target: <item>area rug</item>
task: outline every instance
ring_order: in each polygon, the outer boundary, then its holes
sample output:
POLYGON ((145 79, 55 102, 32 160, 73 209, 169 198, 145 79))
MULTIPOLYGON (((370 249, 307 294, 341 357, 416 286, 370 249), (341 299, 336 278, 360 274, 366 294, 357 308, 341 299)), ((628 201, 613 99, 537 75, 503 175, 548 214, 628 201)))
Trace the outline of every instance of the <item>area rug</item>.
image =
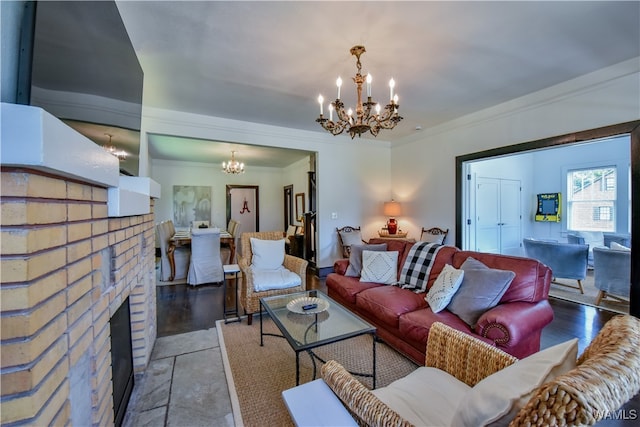
MULTIPOLYGON (((296 370, 295 353, 284 338, 269 336, 264 337, 264 346, 260 347, 260 321, 254 317, 253 325, 249 326, 244 319, 242 323, 225 324, 220 320, 216 324, 236 426, 294 426, 281 395, 282 391, 295 387, 296 370)), ((320 347, 314 351, 325 360, 335 359, 349 370, 359 372, 370 372, 372 368, 372 337, 367 335, 320 347)), ((383 343, 378 342, 376 346, 377 388, 387 385, 393 381, 405 376, 417 368, 417 365, 383 343)), ((300 353, 300 384, 313 380, 311 358, 305 353, 300 353)), ((280 334, 278 329, 268 317, 264 322, 264 332, 280 334)), ((371 378, 357 377, 369 389, 372 385, 371 378)), ((318 378, 320 362, 318 362, 318 378)))
MULTIPOLYGON (((586 279, 582 281, 584 294, 581 294, 579 290, 557 284, 552 282, 549 294, 550 297, 556 298, 581 304, 603 309, 624 314, 629 314, 629 303, 617 301, 612 299, 603 299, 599 305, 595 304, 599 290, 594 285, 594 281, 593 270, 589 270, 586 279)), ((577 286, 576 280, 560 279, 556 279, 556 282, 577 286)))

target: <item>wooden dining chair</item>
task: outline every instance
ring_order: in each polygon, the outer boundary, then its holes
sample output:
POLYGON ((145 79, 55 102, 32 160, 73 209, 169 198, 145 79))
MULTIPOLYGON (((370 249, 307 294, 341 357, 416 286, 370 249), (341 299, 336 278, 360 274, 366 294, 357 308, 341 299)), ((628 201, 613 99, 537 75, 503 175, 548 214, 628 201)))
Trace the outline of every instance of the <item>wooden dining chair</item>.
POLYGON ((443 244, 448 234, 449 229, 444 230, 438 227, 434 227, 427 229, 423 227, 421 233, 420 241, 431 243, 436 243, 443 244))

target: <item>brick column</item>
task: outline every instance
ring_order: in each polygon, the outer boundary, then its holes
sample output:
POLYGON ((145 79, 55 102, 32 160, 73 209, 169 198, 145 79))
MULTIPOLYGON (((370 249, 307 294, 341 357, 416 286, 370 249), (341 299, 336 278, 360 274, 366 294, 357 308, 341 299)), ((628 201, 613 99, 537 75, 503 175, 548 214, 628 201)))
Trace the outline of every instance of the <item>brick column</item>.
POLYGON ((113 412, 109 318, 126 298, 130 296, 135 373, 141 373, 147 365, 156 336, 154 218, 152 198, 150 214, 117 218, 107 217, 107 189, 27 169, 3 168, 1 178, 0 318, 1 322, 1 424, 58 425, 113 425, 113 412))

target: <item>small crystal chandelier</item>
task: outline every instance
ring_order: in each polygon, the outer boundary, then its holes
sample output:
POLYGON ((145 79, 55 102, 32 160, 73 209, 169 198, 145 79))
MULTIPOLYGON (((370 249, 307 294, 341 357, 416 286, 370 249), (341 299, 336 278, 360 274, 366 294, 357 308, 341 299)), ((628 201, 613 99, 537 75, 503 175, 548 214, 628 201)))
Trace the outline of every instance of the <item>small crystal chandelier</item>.
POLYGON ((241 163, 235 160, 235 151, 232 151, 231 160, 228 162, 222 162, 222 172, 229 174, 241 174, 245 172, 244 167, 244 163, 241 163))
POLYGON ((104 149, 108 152, 116 157, 121 161, 126 160, 128 154, 126 151, 122 150, 118 150, 112 143, 112 135, 107 133, 104 134, 109 137, 109 142, 105 145, 103 145, 103 149, 104 149))
POLYGON ((339 76, 336 82, 337 88, 337 99, 328 105, 329 113, 329 119, 323 117, 323 96, 319 95, 318 100, 320 107, 320 116, 316 121, 326 130, 336 136, 346 130, 354 139, 356 133, 359 137, 368 131, 375 137, 381 129, 393 129, 403 118, 398 115, 398 95, 393 93, 395 82, 392 78, 389 82, 390 94, 389 101, 381 115, 381 105, 371 100, 371 87, 372 77, 369 73, 365 78, 361 73, 361 67, 360 56, 367 51, 364 46, 357 45, 350 49, 350 53, 356 57, 357 72, 353 80, 357 87, 357 103, 354 117, 352 108, 345 111, 340 95, 342 80, 339 76), (366 80, 367 101, 362 103, 362 85, 366 80), (334 109, 338 120, 333 122, 334 109), (372 109, 376 110, 372 115, 372 109))

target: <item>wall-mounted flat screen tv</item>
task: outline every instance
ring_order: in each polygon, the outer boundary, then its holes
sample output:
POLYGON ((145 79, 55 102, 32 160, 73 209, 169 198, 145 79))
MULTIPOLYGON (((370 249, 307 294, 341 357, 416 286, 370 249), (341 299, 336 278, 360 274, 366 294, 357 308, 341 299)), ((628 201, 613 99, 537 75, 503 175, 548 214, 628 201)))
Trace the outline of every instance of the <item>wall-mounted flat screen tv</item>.
POLYGON ((99 145, 106 145, 110 138, 112 144, 128 153, 127 159, 121 162, 121 169, 132 175, 138 175, 139 142, 143 85, 143 72, 115 2, 111 1, 39 1, 26 3, 22 28, 21 51, 18 90, 18 103, 41 107, 79 131, 99 145))

